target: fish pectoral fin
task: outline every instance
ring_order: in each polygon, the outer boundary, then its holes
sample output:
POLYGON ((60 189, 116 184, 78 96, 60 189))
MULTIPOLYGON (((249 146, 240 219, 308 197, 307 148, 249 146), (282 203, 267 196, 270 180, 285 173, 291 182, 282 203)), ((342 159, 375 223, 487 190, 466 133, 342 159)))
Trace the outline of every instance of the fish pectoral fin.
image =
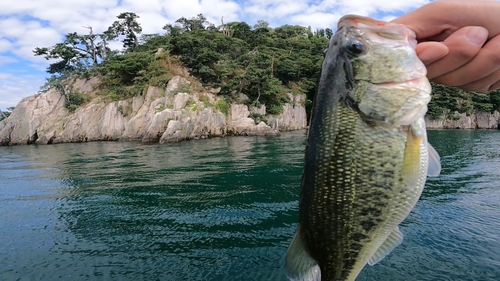
POLYGON ((384 258, 391 252, 399 245, 402 243, 404 236, 400 231, 398 226, 396 226, 396 227, 390 234, 384 242, 377 250, 371 258, 369 259, 368 264, 372 266, 379 262, 384 258))
POLYGON ((288 278, 293 281, 321 281, 321 275, 320 268, 316 261, 310 257, 305 248, 305 244, 299 224, 297 228, 296 232, 288 249, 285 259, 285 267, 287 274, 288 278))
POLYGON ((440 157, 436 150, 428 143, 427 149, 429 154, 428 161, 428 174, 426 174, 430 177, 435 177, 440 175, 441 169, 440 157))

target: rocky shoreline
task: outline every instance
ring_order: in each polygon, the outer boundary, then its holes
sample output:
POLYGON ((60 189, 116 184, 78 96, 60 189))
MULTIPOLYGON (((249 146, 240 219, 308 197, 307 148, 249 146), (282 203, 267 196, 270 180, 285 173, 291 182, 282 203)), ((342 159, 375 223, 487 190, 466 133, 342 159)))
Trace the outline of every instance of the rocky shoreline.
MULTIPOLYGON (((139 141, 145 144, 178 142, 183 140, 234 135, 260 135, 264 136, 277 135, 284 130, 298 130, 307 128, 307 120, 305 108, 305 96, 288 94, 290 102, 283 105, 283 112, 278 115, 265 115, 266 110, 265 105, 254 107, 239 103, 228 104, 227 112, 223 113, 215 106, 221 99, 212 92, 179 92, 180 86, 191 83, 182 77, 177 75, 169 81, 165 89, 149 86, 143 95, 120 101, 105 102, 102 98, 96 98, 71 113, 64 107, 65 99, 58 91, 52 89, 44 93, 24 98, 16 107, 10 117, 0 122, 0 145, 49 144, 72 142, 105 141, 139 141), (267 122, 256 122, 255 116, 264 117, 267 122)), ((72 86, 82 92, 91 92, 97 83, 97 79, 77 80, 72 86)))
POLYGON ((456 112, 450 117, 452 118, 443 116, 437 120, 434 120, 427 117, 425 118, 426 124, 427 129, 500 129, 500 114, 497 110, 492 113, 486 112, 476 112, 468 116, 466 113, 460 113, 456 112))
MULTIPOLYGON (((227 136, 250 135, 269 136, 278 135, 280 131, 307 129, 307 120, 304 95, 287 94, 290 102, 283 105, 283 112, 278 115, 266 115, 265 104, 259 107, 249 106, 242 103, 227 104, 227 109, 224 113, 215 105, 222 100, 212 91, 187 93, 179 91, 181 85, 191 83, 180 75, 172 78, 164 89, 150 85, 143 95, 124 100, 107 102, 101 98, 95 98, 87 104, 70 113, 64 106, 66 98, 54 89, 43 93, 24 98, 16 107, 11 116, 0 122, 0 145, 49 144, 72 142, 105 141, 137 141, 145 144, 178 142, 184 140, 227 136)), ((478 112, 471 115, 456 112, 450 117, 442 116, 438 121, 426 117, 427 129, 500 129, 500 113, 496 111, 494 113, 478 112)), ((77 80, 72 86, 84 93, 91 93, 98 82, 97 78, 88 80, 77 80)))

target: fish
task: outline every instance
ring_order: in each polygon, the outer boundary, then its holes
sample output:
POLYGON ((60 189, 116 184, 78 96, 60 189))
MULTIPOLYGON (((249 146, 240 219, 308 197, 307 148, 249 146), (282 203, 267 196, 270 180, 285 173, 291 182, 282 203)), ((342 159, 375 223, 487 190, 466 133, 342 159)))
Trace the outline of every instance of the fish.
POLYGON ((298 225, 285 257, 285 268, 289 280, 354 281, 366 264, 374 265, 386 256, 403 241, 403 235, 398 225, 408 216, 420 197, 428 176, 438 176, 441 170, 440 158, 436 151, 428 142, 424 117, 431 98, 431 87, 426 75, 425 65, 418 59, 415 49, 417 43, 415 33, 404 25, 349 14, 339 20, 337 30, 331 39, 323 62, 308 132, 299 203, 298 225))

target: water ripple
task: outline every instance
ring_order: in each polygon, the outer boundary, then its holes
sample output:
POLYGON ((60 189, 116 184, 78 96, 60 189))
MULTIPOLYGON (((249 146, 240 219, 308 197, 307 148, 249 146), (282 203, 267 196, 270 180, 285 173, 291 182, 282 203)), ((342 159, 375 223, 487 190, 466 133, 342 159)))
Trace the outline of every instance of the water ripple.
MULTIPOLYGON (((296 227, 305 137, 305 132, 293 132, 270 138, 255 137, 221 138, 167 145, 142 145, 131 143, 96 143, 11 147, 0 147, 0 260, 0 280, 260 280, 284 280, 283 257, 296 227)), ((500 280, 500 254, 500 193, 498 187, 500 180, 500 133, 495 131, 430 131, 430 141, 442 157, 443 171, 441 177, 429 179, 421 199, 401 228, 406 237, 404 243, 378 265, 364 269, 357 281, 418 280, 500 280)))

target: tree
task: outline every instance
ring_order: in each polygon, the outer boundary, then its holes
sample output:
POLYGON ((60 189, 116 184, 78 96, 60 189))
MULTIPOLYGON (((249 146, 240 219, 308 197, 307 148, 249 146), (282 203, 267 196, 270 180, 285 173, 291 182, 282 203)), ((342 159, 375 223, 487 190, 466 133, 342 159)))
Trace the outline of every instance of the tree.
POLYGON ((89 35, 82 35, 75 32, 66 34, 64 42, 62 42, 50 47, 35 48, 34 52, 35 56, 39 56, 43 55, 47 60, 52 59, 59 59, 59 61, 49 65, 47 72, 51 74, 61 74, 78 70, 85 70, 91 65, 96 66, 100 57, 102 59, 109 50, 107 47, 105 42, 100 35, 93 34, 92 28, 88 25, 89 35))
POLYGON ((271 30, 270 26, 268 22, 263 20, 258 20, 256 24, 253 26, 254 30, 261 29, 266 29, 271 30))
POLYGON ((124 54, 108 60, 100 65, 97 69, 100 73, 106 76, 105 81, 108 85, 126 85, 126 86, 134 84, 134 79, 140 76, 141 72, 145 71, 150 63, 154 60, 154 54, 150 52, 128 52, 124 54))
POLYGON ((167 31, 167 34, 175 35, 184 32, 191 32, 199 30, 210 30, 214 31, 217 30, 214 24, 209 22, 203 14, 199 14, 195 17, 188 18, 182 17, 176 20, 174 24, 167 24, 162 28, 167 31))
POLYGON ((9 107, 4 111, 0 110, 0 121, 1 121, 9 117, 14 109, 16 107, 9 107))
POLYGON ((318 37, 325 37, 325 30, 323 29, 317 29, 314 35, 318 37))
POLYGON ((325 34, 328 40, 330 40, 333 35, 333 33, 332 29, 328 28, 325 29, 325 34))
POLYGON ((113 23, 104 34, 106 35, 108 40, 113 40, 121 35, 126 37, 123 40, 123 47, 129 49, 136 48, 139 44, 137 34, 140 34, 142 32, 142 28, 136 20, 139 16, 132 12, 124 12, 117 16, 118 20, 113 23))
POLYGON ((227 24, 228 27, 231 32, 231 34, 233 37, 241 39, 248 42, 252 40, 253 38, 253 33, 250 26, 247 23, 243 22, 232 22, 227 24))
POLYGON ((500 111, 500 90, 496 90, 492 92, 490 92, 490 100, 493 105, 493 109, 499 111, 500 111))

